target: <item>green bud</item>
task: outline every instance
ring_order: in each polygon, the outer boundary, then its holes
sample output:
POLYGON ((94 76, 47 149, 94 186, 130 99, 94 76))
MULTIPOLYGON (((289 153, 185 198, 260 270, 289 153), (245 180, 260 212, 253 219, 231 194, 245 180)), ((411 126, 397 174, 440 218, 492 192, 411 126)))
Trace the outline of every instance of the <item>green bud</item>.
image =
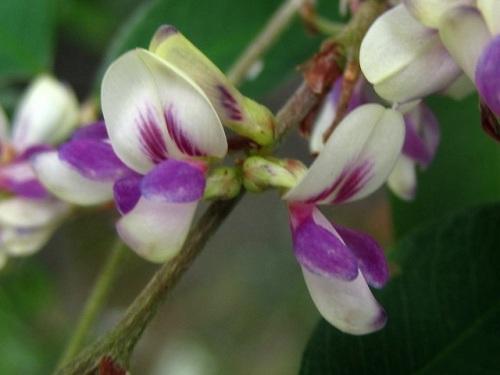
POLYGON ((243 184, 248 191, 255 192, 261 192, 270 188, 277 188, 281 190, 289 189, 295 186, 298 180, 304 175, 307 170, 306 166, 298 160, 290 159, 280 159, 272 157, 251 156, 246 159, 243 165, 243 184))
POLYGON ((203 199, 208 200, 226 200, 234 198, 240 191, 242 182, 241 179, 241 174, 240 170, 232 167, 226 167, 225 166, 216 168, 210 172, 208 177, 207 177, 205 190, 203 199))

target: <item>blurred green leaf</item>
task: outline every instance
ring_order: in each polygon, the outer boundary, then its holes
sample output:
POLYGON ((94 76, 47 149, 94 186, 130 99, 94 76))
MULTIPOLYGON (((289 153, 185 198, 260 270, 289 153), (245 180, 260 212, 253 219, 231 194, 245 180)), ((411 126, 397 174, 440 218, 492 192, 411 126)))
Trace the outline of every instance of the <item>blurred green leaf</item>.
POLYGON ((405 202, 393 197, 392 201, 396 233, 400 236, 416 226, 449 211, 468 204, 495 201, 499 198, 500 188, 500 145, 482 131, 479 117, 477 96, 474 95, 466 100, 459 102, 443 97, 434 97, 427 101, 437 117, 441 125, 442 140, 436 158, 427 171, 419 174, 417 197, 413 202, 405 202))
POLYGON ((0 5, 0 84, 13 79, 24 79, 49 69, 52 63, 54 44, 54 5, 51 0, 32 0, 28 2, 15 0, 1 0, 0 5))
POLYGON ((50 309, 50 305, 53 301, 54 294, 52 280, 39 265, 30 260, 12 264, 0 274, 0 374, 46 374, 50 369, 49 365, 54 361, 54 335, 46 331, 48 326, 44 326, 43 317, 50 309))
MULTIPOLYGON (((207 2, 192 0, 177 1, 171 0, 156 0, 140 6, 127 23, 125 23, 113 42, 107 55, 104 60, 100 73, 97 78, 97 87, 107 66, 123 52, 138 47, 147 48, 152 37, 159 26, 163 24, 172 24, 177 28, 214 62, 222 71, 226 71, 252 40, 283 1, 279 0, 259 0, 255 1, 233 0, 214 0, 207 2)), ((246 95, 255 97, 271 90, 286 77, 294 73, 294 67, 308 58, 316 51, 322 38, 309 36, 297 18, 269 54, 263 59, 264 70, 257 80, 249 82, 241 88, 246 95)), ((327 15, 335 15, 337 6, 331 3, 320 9, 327 15)))
POLYGON ((500 347, 500 249, 500 204, 477 207, 449 216, 422 229, 403 240, 391 254, 391 259, 400 266, 401 273, 388 283, 386 288, 376 294, 388 314, 388 324, 382 331, 367 336, 357 337, 341 333, 323 320, 318 324, 304 354, 301 372, 302 375, 344 374, 497 374, 500 367, 500 357, 497 352, 500 347))

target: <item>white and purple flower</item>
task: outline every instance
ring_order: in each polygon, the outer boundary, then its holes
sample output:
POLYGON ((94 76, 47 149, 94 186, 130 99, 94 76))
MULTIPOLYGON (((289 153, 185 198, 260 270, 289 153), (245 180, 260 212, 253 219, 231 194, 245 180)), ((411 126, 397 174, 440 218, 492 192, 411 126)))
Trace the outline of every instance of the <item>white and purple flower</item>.
POLYGON ((28 255, 40 249, 48 240, 60 222, 70 211, 69 205, 56 199, 40 184, 30 164, 30 159, 40 153, 54 148, 55 145, 65 139, 78 124, 79 118, 79 111, 77 99, 71 89, 49 76, 41 76, 34 81, 23 98, 14 116, 11 137, 9 131, 7 118, 0 107, 0 189, 2 196, 0 203, 0 257, 28 255))
POLYGON ((74 135, 71 141, 63 145, 58 151, 41 154, 34 160, 34 166, 41 181, 55 194, 63 199, 80 204, 98 204, 114 199, 122 217, 116 225, 121 238, 142 257, 154 262, 164 262, 176 255, 185 240, 197 206, 203 195, 206 181, 205 175, 211 160, 223 158, 227 151, 227 141, 221 122, 214 108, 200 87, 189 77, 174 66, 146 50, 137 49, 121 56, 110 66, 103 79, 101 98, 104 121, 80 129, 74 135))
POLYGON ((404 0, 403 3, 389 10, 378 19, 368 31, 361 46, 360 55, 361 68, 365 76, 381 97, 392 102, 402 103, 423 97, 443 90, 450 86, 464 73, 475 85, 482 99, 496 115, 500 115, 500 78, 499 69, 500 47, 500 3, 496 0, 404 0))
POLYGON ((313 300, 324 318, 344 332, 361 335, 375 331, 385 326, 386 314, 371 294, 368 284, 378 288, 382 287, 388 279, 388 269, 383 252, 375 240, 364 234, 331 224, 315 206, 319 204, 340 204, 360 199, 370 194, 384 183, 400 155, 405 135, 404 121, 400 113, 377 104, 367 104, 359 107, 348 115, 338 126, 327 141, 318 157, 296 185, 283 196, 289 207, 291 228, 295 255, 302 268, 305 280, 313 300))
MULTIPOLYGON (((417 189, 416 170, 417 165, 424 171, 433 160, 439 145, 440 133, 438 121, 432 112, 422 100, 403 106, 411 109, 403 108, 406 131, 403 149, 394 169, 387 181, 388 187, 399 197, 406 200, 414 200, 417 189)), ((340 100, 343 78, 341 77, 336 82, 327 96, 312 130, 309 147, 313 154, 319 154, 325 145, 324 136, 332 125, 336 115, 340 100)), ((372 86, 362 76, 356 84, 348 105, 347 114, 362 105, 369 103, 382 103, 383 101, 374 91, 372 86)))

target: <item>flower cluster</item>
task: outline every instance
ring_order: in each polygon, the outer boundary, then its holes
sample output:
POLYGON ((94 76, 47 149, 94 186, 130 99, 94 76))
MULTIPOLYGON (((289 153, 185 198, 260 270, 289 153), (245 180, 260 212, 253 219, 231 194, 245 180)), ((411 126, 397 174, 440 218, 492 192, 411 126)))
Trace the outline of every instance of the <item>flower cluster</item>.
POLYGON ((361 68, 367 80, 373 84, 376 92, 384 99, 397 103, 402 103, 421 98, 433 93, 443 91, 451 86, 455 92, 464 90, 463 75, 473 82, 483 100, 496 115, 500 115, 500 78, 498 74, 498 60, 500 56, 500 3, 495 0, 404 0, 401 4, 384 13, 370 28, 361 45, 360 56, 361 68))
POLYGON ((7 256, 20 256, 30 254, 40 249, 48 240, 60 222, 70 211, 70 205, 55 198, 40 184, 30 164, 30 159, 40 153, 54 148, 57 144, 66 139, 78 124, 79 118, 78 102, 73 92, 66 86, 48 76, 41 76, 32 83, 22 100, 14 115, 11 135, 9 130, 7 118, 0 107, 0 189, 2 196, 0 203, 0 264, 4 264, 7 256))

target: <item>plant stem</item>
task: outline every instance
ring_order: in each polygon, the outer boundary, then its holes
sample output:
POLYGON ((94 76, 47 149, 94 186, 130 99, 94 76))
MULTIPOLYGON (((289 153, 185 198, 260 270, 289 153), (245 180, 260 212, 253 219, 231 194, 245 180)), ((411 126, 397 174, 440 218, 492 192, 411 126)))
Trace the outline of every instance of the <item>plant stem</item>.
POLYGON ((228 79, 237 86, 241 84, 248 72, 256 61, 267 51, 280 35, 293 18, 302 4, 303 0, 286 0, 274 14, 256 38, 250 43, 248 47, 237 61, 229 70, 227 74, 228 79))
POLYGON ((112 288, 117 275, 117 271, 122 263, 126 252, 126 248, 121 240, 117 239, 113 245, 106 261, 93 288, 84 308, 76 329, 59 361, 58 368, 63 366, 77 355, 84 343, 86 338, 96 319, 112 288))

